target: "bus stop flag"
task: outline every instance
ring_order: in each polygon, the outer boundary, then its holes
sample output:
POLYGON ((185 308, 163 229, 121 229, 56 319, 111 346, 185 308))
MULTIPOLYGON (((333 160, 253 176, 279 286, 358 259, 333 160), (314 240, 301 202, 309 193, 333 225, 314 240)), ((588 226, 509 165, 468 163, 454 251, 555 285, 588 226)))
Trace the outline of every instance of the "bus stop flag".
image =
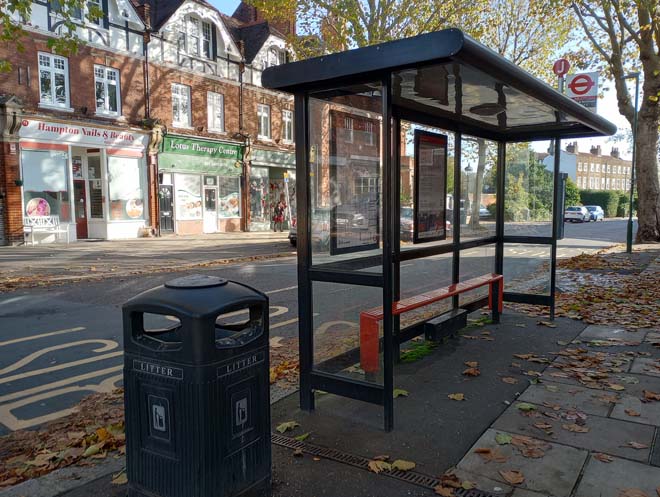
POLYGON ((594 112, 597 110, 598 84, 598 72, 588 72, 590 73, 572 74, 566 76, 566 95, 570 98, 588 108, 594 112))

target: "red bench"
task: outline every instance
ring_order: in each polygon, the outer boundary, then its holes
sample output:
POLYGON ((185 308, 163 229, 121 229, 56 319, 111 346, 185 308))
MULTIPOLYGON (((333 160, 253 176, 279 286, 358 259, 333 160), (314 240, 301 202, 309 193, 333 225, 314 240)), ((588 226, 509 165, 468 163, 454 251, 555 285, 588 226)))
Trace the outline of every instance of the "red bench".
MULTIPOLYGON (((494 321, 502 311, 503 299, 503 276, 498 274, 487 274, 434 290, 392 303, 392 314, 396 316, 468 291, 489 285, 489 309, 493 309, 494 321), (494 285, 497 285, 497 306, 493 308, 494 285)), ((378 323, 385 318, 382 307, 360 312, 360 356, 361 368, 368 373, 379 371, 379 342, 378 323)))

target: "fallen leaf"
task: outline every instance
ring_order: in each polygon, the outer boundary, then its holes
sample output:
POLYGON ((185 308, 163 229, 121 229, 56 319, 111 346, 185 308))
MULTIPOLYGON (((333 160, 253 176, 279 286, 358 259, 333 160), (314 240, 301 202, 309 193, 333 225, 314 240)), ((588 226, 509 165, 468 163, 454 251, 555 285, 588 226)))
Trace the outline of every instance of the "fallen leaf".
POLYGON ((529 353, 527 354, 513 354, 513 357, 515 357, 519 359, 526 360, 530 359, 530 358, 534 357, 534 354, 529 353))
POLYGON ((616 391, 620 391, 625 390, 625 387, 621 385, 617 384, 608 384, 609 388, 616 391))
POLYGON ((408 391, 403 389, 395 388, 393 391, 393 398, 404 397, 408 397, 409 393, 408 391))
POLYGON ((581 426, 577 424, 573 423, 571 424, 562 424, 562 428, 568 431, 576 433, 585 433, 589 432, 589 428, 585 426, 581 426))
POLYGON ((513 485, 517 485, 522 484, 525 480, 524 476, 522 472, 517 470, 500 470, 499 473, 504 479, 508 483, 513 485))
POLYGON ((385 461, 389 460, 390 456, 388 455, 380 455, 373 457, 372 460, 379 461, 385 461))
POLYGON ((302 457, 304 454, 302 449, 298 448, 293 451, 293 456, 296 457, 302 457))
POLYGON ((511 377, 503 377, 502 380, 504 383, 511 384, 516 384, 518 383, 518 379, 511 377))
POLYGON ((466 400, 466 399, 463 393, 451 393, 453 394, 448 394, 448 398, 452 400, 459 401, 461 401, 466 400))
POLYGON ((507 461, 508 457, 497 449, 485 448, 478 448, 473 451, 487 462, 494 462, 503 463, 507 461))
POLYGON ((269 339, 269 346, 271 349, 274 348, 280 348, 284 345, 281 342, 283 338, 284 337, 278 336, 274 336, 269 339))
POLYGON ((525 328, 527 327, 527 325, 523 323, 516 323, 515 325, 516 327, 525 328))
POLYGON ((453 473, 453 470, 449 470, 449 471, 443 474, 440 479, 442 485, 446 487, 457 488, 455 489, 461 488, 461 481, 455 473, 453 473))
POLYGON ((468 366, 470 368, 478 368, 478 362, 476 361, 468 361, 464 362, 464 365, 468 366))
POLYGON ((99 453, 102 446, 102 444, 95 444, 90 446, 84 451, 83 456, 84 457, 89 457, 95 455, 99 453))
POLYGON ((464 370, 462 374, 467 376, 471 376, 475 377, 481 375, 480 370, 475 367, 471 367, 465 370, 464 370))
POLYGON ((545 326, 551 328, 556 328, 557 326, 557 325, 549 321, 539 321, 538 320, 537 325, 545 326))
POLYGON ((371 460, 368 464, 369 470, 377 474, 378 474, 384 471, 390 471, 392 468, 391 464, 384 461, 376 460, 371 460))
POLYGON ((644 399, 646 400, 653 401, 660 401, 660 394, 651 391, 645 390, 643 390, 644 399))
POLYGON ((128 481, 127 476, 125 471, 121 471, 120 473, 113 475, 112 479, 111 484, 116 485, 123 485, 128 483, 128 481))
POLYGON ((310 435, 310 432, 308 432, 295 437, 293 438, 296 440, 302 442, 307 439, 310 435))
POLYGON ((404 471, 408 471, 414 469, 416 465, 414 462, 403 460, 395 460, 391 465, 391 469, 396 470, 404 471))
POLYGON ((648 445, 641 443, 633 441, 629 441, 622 447, 628 447, 639 450, 648 448, 648 445))
POLYGON ((277 431, 282 434, 299 426, 300 426, 298 422, 292 421, 287 421, 289 422, 284 422, 278 425, 276 428, 277 431))
POLYGON ((497 444, 502 445, 510 444, 512 441, 512 436, 508 434, 504 433, 497 433, 495 437, 495 440, 497 444))
POLYGON ((464 480, 461 484, 461 487, 466 490, 470 490, 475 488, 476 486, 476 484, 468 480, 464 480))
POLYGON ((594 453, 594 458, 604 463, 609 463, 613 461, 613 457, 607 454, 601 453, 594 453))
POLYGON ((545 431, 551 430, 554 428, 553 427, 550 423, 542 422, 536 422, 538 423, 534 423, 533 426, 540 430, 545 431))
POLYGON ((625 409, 624 412, 628 415, 632 417, 639 417, 641 414, 638 412, 632 409, 625 409))
POLYGON ((622 489, 618 495, 618 497, 649 497, 648 494, 640 489, 636 488, 631 488, 627 489, 622 489))
POLYGON ((454 489, 450 487, 446 487, 442 485, 437 485, 434 489, 435 494, 439 495, 443 497, 451 497, 455 496, 454 491, 454 489))
POLYGON ((524 402, 521 402, 516 404, 516 408, 521 411, 526 412, 536 410, 536 406, 532 404, 524 402))

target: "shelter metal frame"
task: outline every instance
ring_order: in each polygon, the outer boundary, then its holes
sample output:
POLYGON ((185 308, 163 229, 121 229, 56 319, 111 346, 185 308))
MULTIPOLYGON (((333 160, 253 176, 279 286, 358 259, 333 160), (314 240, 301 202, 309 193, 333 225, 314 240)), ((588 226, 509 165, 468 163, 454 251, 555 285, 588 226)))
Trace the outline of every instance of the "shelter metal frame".
MULTIPOLYGON (((503 274, 505 244, 529 244, 550 246, 550 284, 549 295, 504 291, 504 301, 550 306, 550 318, 554 318, 555 300, 557 241, 563 219, 562 194, 559 188, 561 138, 609 135, 617 131, 614 125, 585 109, 457 30, 446 30, 413 38, 298 62, 268 69, 263 74, 264 86, 293 93, 295 98, 295 137, 296 141, 298 230, 297 249, 300 368, 300 405, 303 410, 313 410, 315 406, 315 391, 319 390, 384 406, 384 429, 391 430, 394 425, 394 365, 398 355, 400 342, 420 334, 420 327, 400 330, 399 317, 392 314, 392 303, 400 299, 401 262, 442 254, 452 253, 452 284, 460 281, 461 250, 484 246, 495 246, 494 273, 503 274), (313 264, 310 189, 310 95, 317 91, 379 82, 382 123, 381 151, 382 171, 382 255, 357 256, 348 261, 313 264), (399 233, 400 191, 401 124, 403 120, 454 132, 453 240, 451 244, 419 246, 402 252, 399 233), (314 361, 313 306, 312 282, 324 282, 381 288, 383 307, 383 383, 377 384, 337 375, 316 369, 314 361), (497 126, 479 122, 460 109, 457 96, 457 112, 453 114, 435 109, 431 112, 393 102, 393 75, 401 70, 416 69, 449 62, 480 70, 527 96, 532 96, 554 110, 553 122, 515 127, 497 126), (552 138, 554 145, 552 223, 550 236, 517 236, 504 234, 506 144, 552 138), (463 135, 486 139, 497 143, 495 236, 461 241, 460 199, 462 190, 461 146, 463 135), (382 273, 363 272, 358 269, 381 265, 382 273)), ((488 300, 483 298, 460 306, 472 311, 485 305, 488 300)), ((451 307, 459 309, 459 298, 454 295, 451 307)))

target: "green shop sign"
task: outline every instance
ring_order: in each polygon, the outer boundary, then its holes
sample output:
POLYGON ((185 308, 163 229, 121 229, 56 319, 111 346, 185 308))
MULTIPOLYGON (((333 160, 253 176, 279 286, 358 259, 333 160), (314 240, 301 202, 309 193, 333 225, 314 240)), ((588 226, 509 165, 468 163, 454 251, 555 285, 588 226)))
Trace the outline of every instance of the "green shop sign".
POLYGON ((185 138, 166 136, 163 141, 163 148, 162 152, 168 153, 219 159, 243 160, 243 150, 241 145, 232 144, 185 138))

